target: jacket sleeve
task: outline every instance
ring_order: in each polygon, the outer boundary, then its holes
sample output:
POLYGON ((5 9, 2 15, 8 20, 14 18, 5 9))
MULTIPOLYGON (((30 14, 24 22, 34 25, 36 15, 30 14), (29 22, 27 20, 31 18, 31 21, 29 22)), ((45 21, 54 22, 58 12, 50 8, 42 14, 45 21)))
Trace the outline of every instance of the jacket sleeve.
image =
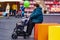
POLYGON ((37 9, 38 10, 34 11, 33 12, 30 16, 31 18, 35 18, 41 14, 43 12, 41 10, 37 9))

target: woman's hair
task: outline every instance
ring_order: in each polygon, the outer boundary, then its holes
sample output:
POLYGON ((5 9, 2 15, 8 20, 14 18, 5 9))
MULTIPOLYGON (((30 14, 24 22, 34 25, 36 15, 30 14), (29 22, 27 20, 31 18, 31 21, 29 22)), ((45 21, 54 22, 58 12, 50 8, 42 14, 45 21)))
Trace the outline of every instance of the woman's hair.
POLYGON ((39 7, 39 4, 34 4, 34 6, 39 7))

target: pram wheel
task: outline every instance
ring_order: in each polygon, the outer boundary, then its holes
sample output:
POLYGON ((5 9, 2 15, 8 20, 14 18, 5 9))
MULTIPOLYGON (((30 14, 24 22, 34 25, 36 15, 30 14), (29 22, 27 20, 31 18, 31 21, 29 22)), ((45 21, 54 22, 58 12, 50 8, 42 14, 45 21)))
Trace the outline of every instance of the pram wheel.
POLYGON ((12 39, 17 39, 18 36, 16 34, 12 34, 12 39))

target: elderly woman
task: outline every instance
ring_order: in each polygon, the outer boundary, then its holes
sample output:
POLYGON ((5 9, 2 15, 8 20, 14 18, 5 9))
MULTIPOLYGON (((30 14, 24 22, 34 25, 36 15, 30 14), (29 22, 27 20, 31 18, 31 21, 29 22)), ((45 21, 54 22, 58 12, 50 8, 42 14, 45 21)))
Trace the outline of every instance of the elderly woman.
POLYGON ((33 6, 35 6, 35 7, 31 15, 30 14, 30 19, 27 26, 26 35, 29 37, 31 35, 32 31, 33 28, 36 23, 42 23, 43 21, 43 17, 42 8, 38 5, 40 4, 37 4, 33 6))

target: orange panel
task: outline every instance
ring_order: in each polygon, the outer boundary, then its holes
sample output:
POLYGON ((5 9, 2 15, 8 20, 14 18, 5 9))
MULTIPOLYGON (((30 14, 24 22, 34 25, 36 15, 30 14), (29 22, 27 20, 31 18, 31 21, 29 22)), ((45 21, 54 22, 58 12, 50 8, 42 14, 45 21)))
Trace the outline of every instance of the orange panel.
POLYGON ((43 25, 38 25, 38 40, 48 40, 48 26, 50 25, 45 24, 47 25, 41 24, 43 25))
POLYGON ((37 24, 34 29, 34 40, 38 40, 38 29, 37 24))
POLYGON ((48 40, 48 26, 51 25, 55 25, 59 23, 43 23, 41 24, 35 24, 34 35, 35 40, 48 40))

